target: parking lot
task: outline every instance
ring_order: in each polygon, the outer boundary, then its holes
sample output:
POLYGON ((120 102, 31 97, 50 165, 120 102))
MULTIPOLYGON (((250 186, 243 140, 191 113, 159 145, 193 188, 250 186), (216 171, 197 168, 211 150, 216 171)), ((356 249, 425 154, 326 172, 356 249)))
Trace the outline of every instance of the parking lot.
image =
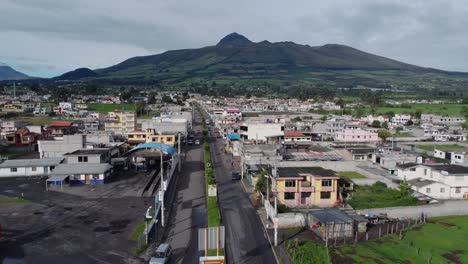
POLYGON ((10 197, 24 197, 26 202, 0 202, 0 262, 7 263, 141 263, 142 261, 133 255, 132 249, 137 243, 129 238, 131 232, 136 224, 142 221, 147 208, 152 199, 131 196, 130 192, 123 192, 127 183, 130 188, 136 179, 130 179, 113 182, 109 185, 97 186, 76 186, 72 192, 45 191, 45 178, 12 178, 0 179, 0 195, 10 197))

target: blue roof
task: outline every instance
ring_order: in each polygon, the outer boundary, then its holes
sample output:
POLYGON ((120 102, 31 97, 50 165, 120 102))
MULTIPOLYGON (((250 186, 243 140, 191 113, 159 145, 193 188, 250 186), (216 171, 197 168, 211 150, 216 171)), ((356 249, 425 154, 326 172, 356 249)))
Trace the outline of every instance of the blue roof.
POLYGON ((175 153, 175 148, 169 145, 156 142, 151 142, 147 143, 144 143, 137 146, 132 149, 123 155, 129 154, 135 151, 142 149, 158 149, 167 154, 172 155, 175 153))
POLYGON ((232 133, 227 135, 227 139, 232 140, 240 140, 240 134, 236 133, 232 133))

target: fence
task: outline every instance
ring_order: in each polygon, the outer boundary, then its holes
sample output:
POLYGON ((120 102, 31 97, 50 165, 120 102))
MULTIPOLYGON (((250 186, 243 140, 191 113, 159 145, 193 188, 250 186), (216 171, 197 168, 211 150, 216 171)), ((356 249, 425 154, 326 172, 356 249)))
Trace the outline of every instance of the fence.
POLYGON ((360 210, 356 211, 361 214, 373 214, 371 215, 385 214, 390 217, 397 218, 418 218, 423 214, 429 217, 434 217, 456 215, 468 215, 468 200, 454 200, 450 201, 445 201, 440 203, 417 206, 396 207, 382 208, 377 208, 360 210))

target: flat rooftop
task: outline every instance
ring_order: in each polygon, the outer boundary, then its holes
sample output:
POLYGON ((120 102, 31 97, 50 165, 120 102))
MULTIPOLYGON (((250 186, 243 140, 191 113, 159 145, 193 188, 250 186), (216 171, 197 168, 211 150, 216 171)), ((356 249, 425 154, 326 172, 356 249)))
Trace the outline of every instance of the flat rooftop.
POLYGON ((108 152, 112 149, 110 148, 96 148, 92 149, 82 149, 74 151, 73 152, 64 154, 65 155, 100 155, 108 152))
POLYGON ((310 174, 315 176, 328 177, 338 177, 335 171, 327 169, 325 169, 321 167, 280 167, 282 168, 278 168, 278 177, 300 177, 300 174, 310 174))

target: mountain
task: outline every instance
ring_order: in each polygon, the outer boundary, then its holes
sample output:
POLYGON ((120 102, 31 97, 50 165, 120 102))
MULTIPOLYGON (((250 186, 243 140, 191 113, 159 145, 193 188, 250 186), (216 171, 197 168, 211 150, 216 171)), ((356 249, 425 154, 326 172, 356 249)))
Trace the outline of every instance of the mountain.
MULTIPOLYGON (((99 75, 96 79, 103 82, 124 83, 149 83, 153 82, 165 84, 185 86, 206 81, 221 81, 218 83, 246 83, 248 87, 253 84, 275 86, 294 83, 300 83, 310 87, 317 86, 315 84, 338 87, 355 87, 359 85, 370 87, 397 87, 405 89, 411 89, 456 88, 461 86, 468 87, 468 75, 464 73, 456 73, 416 66, 362 51, 348 46, 336 44, 328 44, 321 46, 313 46, 297 44, 293 42, 280 42, 272 43, 268 41, 254 42, 237 33, 231 33, 220 40, 216 45, 195 49, 174 50, 155 55, 134 57, 108 68, 96 69, 95 73, 99 75)), ((85 74, 84 78, 93 77, 85 74)))
POLYGON ((5 80, 21 80, 30 78, 29 76, 23 73, 17 71, 12 68, 6 64, 0 62, 0 81, 5 80))
POLYGON ((78 68, 78 69, 71 71, 65 73, 59 76, 54 78, 56 80, 78 80, 86 78, 94 78, 99 76, 96 72, 88 68, 78 68))

